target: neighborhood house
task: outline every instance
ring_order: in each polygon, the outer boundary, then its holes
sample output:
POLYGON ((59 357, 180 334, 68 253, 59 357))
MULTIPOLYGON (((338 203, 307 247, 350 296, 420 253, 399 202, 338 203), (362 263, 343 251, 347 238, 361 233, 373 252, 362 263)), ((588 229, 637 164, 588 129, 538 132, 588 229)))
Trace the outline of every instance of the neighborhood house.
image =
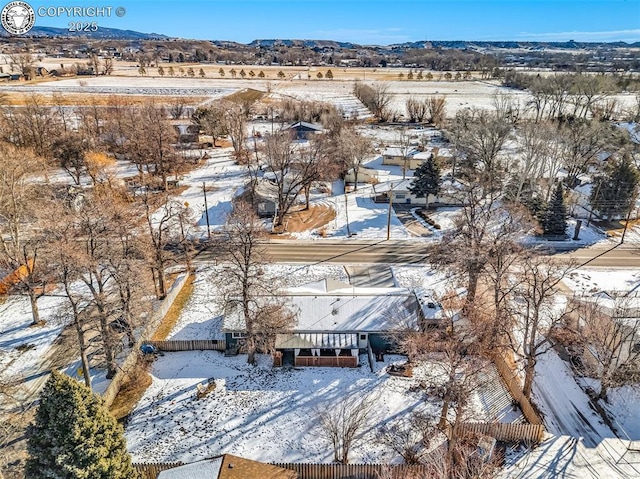
MULTIPOLYGON (((331 366, 358 367, 359 354, 370 351, 377 356, 394 348, 393 336, 404 330, 420 328, 423 317, 415 293, 405 288, 361 288, 330 279, 320 281, 288 290, 286 297, 289 303, 298 314, 297 323, 293 330, 277 334, 275 339, 276 365, 305 366, 331 366)), ((239 309, 232 309, 225 316, 223 324, 228 349, 236 349, 244 334, 244 321, 239 309)))

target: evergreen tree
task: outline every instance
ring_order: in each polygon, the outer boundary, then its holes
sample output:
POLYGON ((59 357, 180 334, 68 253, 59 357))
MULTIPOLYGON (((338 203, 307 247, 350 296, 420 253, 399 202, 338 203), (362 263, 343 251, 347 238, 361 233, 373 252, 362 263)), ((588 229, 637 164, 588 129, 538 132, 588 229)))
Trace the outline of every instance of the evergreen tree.
POLYGON ((84 385, 64 374, 53 371, 42 392, 34 423, 27 430, 29 458, 26 463, 26 476, 30 479, 127 479, 139 477, 132 466, 130 457, 127 451, 122 428, 110 414, 100 398, 84 385))
POLYGON ((564 203, 564 193, 562 183, 558 182, 551 199, 547 207, 546 212, 543 217, 542 225, 543 231, 545 235, 561 236, 566 234, 567 222, 567 214, 566 207, 564 203))
POLYGON ((419 198, 423 197, 426 199, 425 210, 428 209, 429 195, 437 195, 440 190, 441 180, 440 173, 440 169, 435 160, 433 154, 431 154, 428 159, 417 168, 414 173, 414 177, 409 187, 409 191, 419 198))
POLYGON ((606 217, 625 216, 633 204, 636 198, 640 176, 638 169, 632 162, 629 156, 625 155, 622 159, 609 163, 604 173, 596 177, 592 188, 590 200, 592 207, 598 211, 600 215, 606 217))

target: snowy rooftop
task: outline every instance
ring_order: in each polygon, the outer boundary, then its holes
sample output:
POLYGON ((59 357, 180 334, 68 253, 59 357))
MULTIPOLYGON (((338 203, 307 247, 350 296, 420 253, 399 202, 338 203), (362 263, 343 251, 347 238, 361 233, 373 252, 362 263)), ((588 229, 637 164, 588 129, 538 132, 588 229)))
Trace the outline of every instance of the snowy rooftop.
MULTIPOLYGON (((293 310, 298 313, 295 331, 314 332, 366 332, 387 331, 403 325, 416 326, 418 318, 418 306, 414 294, 403 288, 361 288, 330 280, 322 280, 297 288, 290 289, 286 297, 293 310)), ((222 330, 231 331, 244 331, 244 322, 239 310, 234 310, 225 316, 222 330)))
POLYGON ((222 463, 222 457, 216 457, 218 458, 204 460, 160 472, 157 479, 218 479, 220 470, 222 463))
MULTIPOLYGON (((396 147, 392 147, 385 149, 383 153, 384 156, 397 157, 403 157, 405 154, 405 150, 404 148, 396 147)), ((418 151, 415 149, 417 148, 411 147, 407 150, 407 156, 411 156, 418 151)))

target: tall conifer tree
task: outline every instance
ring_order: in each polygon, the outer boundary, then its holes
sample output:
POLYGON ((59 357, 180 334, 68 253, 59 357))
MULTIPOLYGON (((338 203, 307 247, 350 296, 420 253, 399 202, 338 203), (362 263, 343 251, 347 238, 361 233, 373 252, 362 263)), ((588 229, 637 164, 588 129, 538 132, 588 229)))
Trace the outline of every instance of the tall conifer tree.
POLYGON ((132 466, 130 457, 127 451, 122 428, 110 414, 100 397, 94 394, 86 386, 64 374, 53 371, 42 392, 34 423, 28 429, 28 446, 29 457, 26 463, 26 478, 34 479, 130 479, 139 477, 132 466))
POLYGON ((440 174, 440 170, 434 158, 433 154, 431 154, 428 159, 417 168, 414 173, 414 177, 409 187, 409 191, 419 198, 424 197, 426 200, 425 210, 428 209, 429 195, 437 195, 440 190, 441 181, 440 174))

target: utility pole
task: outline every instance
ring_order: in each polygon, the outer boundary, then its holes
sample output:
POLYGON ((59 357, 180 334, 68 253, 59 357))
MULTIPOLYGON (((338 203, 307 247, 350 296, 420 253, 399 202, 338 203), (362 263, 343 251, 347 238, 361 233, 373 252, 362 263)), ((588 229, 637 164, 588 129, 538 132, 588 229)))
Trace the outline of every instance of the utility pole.
POLYGON ((587 222, 587 226, 589 226, 592 218, 594 207, 595 207, 593 203, 597 203, 598 198, 601 185, 602 185, 602 180, 600 183, 599 181, 594 197, 594 201, 590 205, 589 216, 587 222))
POLYGON ((348 203, 346 191, 344 196, 345 200, 345 209, 346 221, 347 231, 348 237, 351 237, 349 222, 348 215, 348 203))
POLYGON ((621 246, 624 242, 625 237, 628 226, 628 225, 635 200, 634 201, 633 200, 629 206, 629 207, 623 231, 620 242, 621 246))
POLYGON ((387 226, 387 241, 390 240, 390 225, 391 219, 392 203, 393 193, 392 195, 393 186, 391 183, 390 187, 388 195, 389 195, 388 217, 387 226))
POLYGON ((207 234, 208 240, 211 240, 210 224, 208 206, 207 202, 206 189, 206 185, 204 181, 202 185, 203 190, 205 209, 205 213, 207 228, 207 234))

